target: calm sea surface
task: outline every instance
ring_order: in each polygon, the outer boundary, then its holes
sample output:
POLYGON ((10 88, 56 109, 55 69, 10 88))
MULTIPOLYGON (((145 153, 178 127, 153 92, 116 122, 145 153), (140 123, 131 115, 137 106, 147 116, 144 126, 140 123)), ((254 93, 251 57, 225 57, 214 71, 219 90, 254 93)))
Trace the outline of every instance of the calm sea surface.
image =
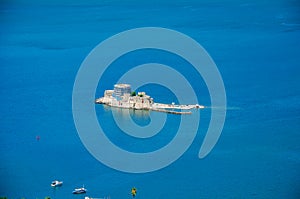
MULTIPOLYGON (((0 74, 1 78, 0 91, 0 134, 1 138, 0 173, 0 195, 15 199, 24 197, 28 199, 50 197, 55 199, 84 198, 84 196, 75 196, 71 193, 74 188, 84 185, 89 191, 88 196, 97 198, 108 196, 113 199, 131 198, 130 190, 134 185, 138 190, 137 198, 143 199, 183 198, 300 198, 300 96, 300 5, 298 1, 289 0, 275 1, 176 1, 157 1, 153 3, 132 0, 128 2, 106 0, 108 1, 58 1, 40 2, 6 1, 0 3, 0 74), (211 108, 201 110, 201 123, 194 142, 184 155, 171 165, 159 171, 142 174, 132 174, 116 171, 100 163, 86 150, 79 137, 72 117, 72 89, 77 72, 82 62, 91 50, 102 41, 115 34, 129 29, 150 26, 170 28, 188 35, 201 44, 215 61, 222 76, 226 90, 228 106, 226 121, 221 137, 212 152, 205 159, 198 159, 198 152, 209 124, 211 108), (65 185, 58 189, 51 189, 50 184, 53 179, 62 179, 65 185)), ((114 143, 125 149, 138 152, 150 151, 161 148, 173 138, 181 117, 177 115, 168 115, 166 126, 159 135, 142 142, 124 135, 116 125, 112 117, 112 113, 126 124, 127 115, 118 110, 96 104, 95 108, 100 123, 114 143)), ((175 67, 189 65, 183 60, 165 52, 149 50, 138 51, 116 60, 103 76, 99 83, 95 98, 102 96, 105 89, 110 89, 125 72, 135 65, 151 62, 162 63, 175 67)), ((195 87, 200 104, 210 107, 210 99, 205 82, 191 70, 181 71, 195 87)), ((146 85, 141 88, 154 97, 155 101, 168 103, 177 102, 176 96, 167 88, 156 85, 146 85)), ((129 114, 138 125, 147 125, 159 113, 136 111, 129 114)))

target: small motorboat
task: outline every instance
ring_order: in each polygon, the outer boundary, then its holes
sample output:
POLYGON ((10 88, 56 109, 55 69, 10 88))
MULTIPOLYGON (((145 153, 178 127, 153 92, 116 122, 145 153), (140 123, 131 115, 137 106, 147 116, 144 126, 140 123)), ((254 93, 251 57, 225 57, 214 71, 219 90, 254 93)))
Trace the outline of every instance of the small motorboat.
POLYGON ((87 192, 87 188, 86 190, 83 186, 82 188, 77 188, 71 193, 76 194, 82 194, 87 192))
POLYGON ((54 181, 52 181, 51 186, 53 187, 57 187, 62 186, 63 182, 64 181, 60 181, 56 180, 54 181))

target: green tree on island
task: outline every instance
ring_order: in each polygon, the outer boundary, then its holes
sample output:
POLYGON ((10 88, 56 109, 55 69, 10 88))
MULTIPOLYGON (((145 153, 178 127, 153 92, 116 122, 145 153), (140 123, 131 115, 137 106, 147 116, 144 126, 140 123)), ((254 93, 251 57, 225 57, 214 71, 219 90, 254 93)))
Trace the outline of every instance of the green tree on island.
POLYGON ((132 91, 134 92, 131 92, 131 96, 136 96, 136 91, 132 91))

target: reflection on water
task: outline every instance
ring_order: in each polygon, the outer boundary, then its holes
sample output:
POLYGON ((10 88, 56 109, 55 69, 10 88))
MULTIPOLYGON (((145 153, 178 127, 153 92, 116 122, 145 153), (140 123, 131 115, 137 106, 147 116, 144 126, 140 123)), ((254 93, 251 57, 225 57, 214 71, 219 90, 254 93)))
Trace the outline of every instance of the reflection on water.
POLYGON ((123 108, 112 107, 104 105, 103 106, 105 111, 112 111, 113 115, 115 115, 119 118, 123 120, 129 120, 130 118, 137 124, 141 126, 145 126, 149 124, 151 121, 150 115, 150 111, 146 110, 125 109, 123 108))

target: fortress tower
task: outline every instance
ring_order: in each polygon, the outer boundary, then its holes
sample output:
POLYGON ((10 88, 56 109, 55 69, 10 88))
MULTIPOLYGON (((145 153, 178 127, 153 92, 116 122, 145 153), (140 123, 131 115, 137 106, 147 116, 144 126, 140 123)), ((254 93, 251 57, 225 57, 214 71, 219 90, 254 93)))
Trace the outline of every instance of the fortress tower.
POLYGON ((114 87, 114 91, 113 96, 118 99, 119 99, 125 94, 130 94, 131 92, 131 86, 128 84, 115 84, 114 87))

